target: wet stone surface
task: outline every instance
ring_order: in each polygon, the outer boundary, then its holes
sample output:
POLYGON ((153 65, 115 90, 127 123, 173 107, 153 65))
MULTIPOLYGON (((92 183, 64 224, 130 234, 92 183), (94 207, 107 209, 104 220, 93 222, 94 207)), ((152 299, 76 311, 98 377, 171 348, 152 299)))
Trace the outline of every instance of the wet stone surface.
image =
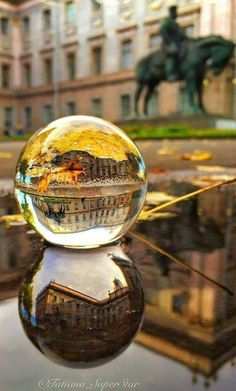
MULTIPOLYGON (((118 243, 93 250, 70 250, 47 245, 26 225, 21 222, 0 222, 0 264, 1 272, 0 287, 1 309, 0 322, 1 330, 0 345, 4 360, 0 365, 2 390, 36 390, 43 387, 53 390, 53 379, 57 378, 57 389, 62 381, 77 382, 77 389, 108 390, 111 383, 118 383, 113 389, 160 390, 202 390, 208 386, 212 390, 234 390, 236 375, 235 369, 236 341, 236 226, 235 185, 230 185, 219 190, 215 190, 171 207, 166 215, 153 220, 140 221, 133 229, 177 259, 196 269, 213 280, 209 281, 146 245, 128 234, 118 243), (19 292, 19 315, 17 309, 19 292), (220 283, 222 287, 217 286, 214 281, 220 283), (230 290, 231 296, 224 288, 230 290), (85 371, 80 369, 90 367, 85 371)), ((197 186, 184 178, 183 173, 167 180, 157 180, 151 176, 149 191, 157 191, 175 197, 195 190, 197 186)), ((18 213, 13 196, 8 194, 0 199, 1 216, 18 213)))

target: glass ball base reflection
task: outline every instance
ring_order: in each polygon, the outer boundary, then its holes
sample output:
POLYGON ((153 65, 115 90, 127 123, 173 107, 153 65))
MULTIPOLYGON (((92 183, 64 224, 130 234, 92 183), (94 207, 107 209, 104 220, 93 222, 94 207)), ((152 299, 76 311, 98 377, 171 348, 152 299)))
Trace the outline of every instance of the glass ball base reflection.
POLYGON ((19 313, 23 328, 26 334, 35 347, 49 359, 60 365, 75 368, 86 368, 93 367, 107 363, 123 352, 132 342, 141 325, 143 316, 144 302, 142 282, 138 270, 118 244, 114 246, 109 245, 94 249, 76 250, 50 246, 38 252, 37 256, 25 275, 19 296, 19 313))
POLYGON ((15 184, 15 194, 25 219, 48 241, 54 244, 71 247, 94 247, 113 242, 124 234, 135 221, 142 208, 144 202, 147 182, 144 162, 138 150, 131 140, 118 128, 110 123, 94 117, 82 116, 72 116, 59 119, 33 135, 24 148, 17 165, 15 184))

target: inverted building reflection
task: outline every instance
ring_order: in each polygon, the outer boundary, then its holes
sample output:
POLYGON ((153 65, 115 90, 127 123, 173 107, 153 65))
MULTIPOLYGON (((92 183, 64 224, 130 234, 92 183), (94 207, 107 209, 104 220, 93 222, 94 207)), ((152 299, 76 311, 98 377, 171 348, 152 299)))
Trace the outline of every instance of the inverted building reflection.
MULTIPOLYGON (((143 245, 140 241, 134 240, 132 245, 128 245, 127 249, 135 259, 142 276, 144 284, 146 311, 145 319, 142 331, 136 339, 139 343, 159 353, 182 363, 192 370, 194 383, 197 379, 197 373, 204 375, 206 386, 217 378, 217 372, 220 367, 227 362, 233 360, 236 354, 236 271, 235 186, 219 191, 211 192, 174 207, 171 211, 176 213, 176 217, 148 222, 144 222, 137 227, 138 231, 143 234, 151 241, 157 244, 198 270, 230 289, 235 294, 231 296, 226 292, 195 273, 187 270, 147 247, 143 245)), ((193 189, 189 186, 184 186, 174 183, 169 188, 159 187, 160 191, 166 190, 171 194, 180 195, 179 188, 185 194, 193 189)))
POLYGON ((143 294, 141 281, 138 271, 122 250, 119 244, 94 250, 78 251, 52 247, 48 247, 27 271, 20 295, 19 308, 20 315, 24 330, 29 338, 40 351, 59 364, 67 366, 78 367, 98 365, 111 359, 124 350, 130 344, 140 325, 143 312, 143 294))
POLYGON ((126 193, 118 195, 88 198, 84 197, 75 199, 73 198, 48 198, 32 197, 34 207, 39 221, 46 227, 50 226, 50 229, 54 232, 77 232, 86 230, 95 226, 106 226, 119 225, 128 219, 129 215, 132 211, 131 207, 132 203, 132 197, 141 192, 136 192, 136 194, 126 193))
MULTIPOLYGON (((26 233, 29 228, 22 224, 22 225, 15 223, 15 225, 5 222, 0 222, 0 300, 2 300, 13 297, 18 296, 18 288, 28 262, 28 253, 31 249, 30 238, 26 233)), ((0 197, 0 217, 13 214, 18 213, 14 199, 14 198, 9 196, 0 197)))

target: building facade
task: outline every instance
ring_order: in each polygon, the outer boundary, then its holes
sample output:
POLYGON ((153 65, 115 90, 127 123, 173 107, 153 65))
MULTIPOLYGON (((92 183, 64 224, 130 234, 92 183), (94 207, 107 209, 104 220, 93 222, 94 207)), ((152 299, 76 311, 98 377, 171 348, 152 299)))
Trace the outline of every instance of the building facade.
POLYGON ((98 329, 103 328, 117 322, 126 315, 130 311, 129 296, 128 294, 129 290, 128 286, 124 287, 118 279, 114 278, 114 289, 112 292, 108 292, 108 297, 101 301, 99 301, 91 297, 60 284, 55 281, 50 282, 37 297, 36 302, 36 314, 37 324, 44 323, 50 321, 58 322, 58 320, 65 320, 70 326, 74 326, 81 330, 91 327, 98 329))
MULTIPOLYGON (((23 127, 25 131, 31 132, 54 119, 65 115, 82 114, 100 116, 113 122, 123 119, 133 118, 133 100, 135 89, 135 65, 140 58, 161 45, 159 30, 161 20, 167 15, 168 7, 173 2, 160 0, 77 0, 30 0, 26 1, 0 2, 0 132, 23 127)), ((196 37, 211 34, 220 34, 227 38, 234 40, 236 35, 235 18, 236 0, 180 0, 176 2, 179 7, 179 22, 189 36, 196 37)), ((220 77, 216 77, 210 74, 205 81, 204 94, 207 110, 211 113, 222 114, 230 117, 235 115, 235 72, 233 58, 231 63, 220 77)), ((180 83, 169 84, 162 83, 149 106, 149 115, 154 116, 180 112, 187 113, 188 109, 184 85, 180 83)))

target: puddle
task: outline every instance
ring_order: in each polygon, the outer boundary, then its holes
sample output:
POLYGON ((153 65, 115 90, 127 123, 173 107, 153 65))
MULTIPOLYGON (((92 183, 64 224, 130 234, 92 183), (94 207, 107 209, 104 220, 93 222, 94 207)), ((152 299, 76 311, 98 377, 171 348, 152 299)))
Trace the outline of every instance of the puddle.
MULTIPOLYGON (((200 390, 210 385, 212 390, 218 390, 218 377, 222 388, 227 378, 227 389, 231 391, 230 384, 234 384, 235 376, 234 362, 236 353, 236 208, 235 200, 236 186, 230 185, 175 205, 168 209, 168 216, 151 221, 142 221, 134 227, 136 231, 175 257, 213 280, 212 282, 185 268, 147 246, 139 240, 127 236, 122 242, 122 248, 126 254, 135 264, 141 275, 145 301, 145 313, 142 327, 136 338, 136 343, 119 357, 105 366, 106 370, 98 372, 87 370, 86 379, 95 385, 96 376, 107 375, 120 382, 125 375, 137 380, 142 372, 141 390, 169 389, 164 387, 162 379, 172 379, 172 385, 176 378, 176 389, 184 391, 196 390, 196 382, 200 390), (127 356, 135 364, 128 370, 125 365, 127 356), (216 285, 215 281, 231 290, 234 295, 229 295, 224 289, 216 285), (139 365, 140 361, 148 363, 143 373, 139 365), (116 359, 119 364, 120 372, 116 372, 116 359)), ((17 295, 18 286, 28 264, 35 260, 38 249, 43 245, 28 226, 13 226, 8 229, 0 223, 0 266, 1 270, 0 289, 0 299, 9 298, 17 295)), ((58 343, 66 326, 70 341, 80 335, 78 323, 69 334, 68 327, 74 323, 64 316, 60 323, 55 312, 53 320, 57 339, 53 346, 48 332, 52 330, 46 317, 37 336, 41 342, 35 342, 35 329, 33 324, 34 343, 38 344, 37 348, 44 351, 52 348, 58 355, 58 349, 66 349, 65 340, 60 347, 58 343), (46 338, 46 345, 41 339, 46 338)), ((198 189, 188 179, 182 172, 167 180, 164 176, 157 181, 152 179, 149 187, 149 191, 166 193, 171 196, 179 196, 198 189)), ((12 196, 0 198, 0 215, 17 213, 15 202, 12 196)), ((108 327, 108 333, 103 335, 98 327, 94 336, 93 343, 96 348, 102 348, 102 341, 116 343, 110 334, 111 328, 108 327)), ((92 281, 83 285, 85 295, 91 296, 95 295, 92 281)), ((86 334, 86 339, 82 339, 82 343, 77 345, 86 358, 85 348, 90 334, 86 334)), ((45 359, 42 364, 42 368, 52 367, 56 376, 57 367, 45 359)), ((62 270, 71 278, 69 263, 65 262, 62 270)), ((64 369, 63 376, 58 368, 59 377, 71 375, 70 369, 64 369)), ((17 339, 22 340, 22 331, 19 325, 16 331, 17 339)), ((26 360, 28 370, 35 367, 34 361, 26 360)), ((39 379, 31 380, 31 388, 35 388, 39 379)), ((43 289, 42 280, 39 280, 37 290, 43 289)), ((93 327, 93 316, 90 312, 90 328, 93 327)), ((70 281, 70 288, 79 292, 80 287, 75 288, 70 281)), ((30 349, 25 341, 23 350, 30 349)), ((126 326, 121 333, 129 333, 126 326)), ((44 283, 49 288, 50 280, 44 283)), ((78 269, 86 267, 81 263, 78 269)), ((33 318, 35 323, 36 309, 33 318)), ((85 282, 86 274, 83 270, 85 282)), ((55 283, 62 284, 62 280, 55 283)), ((58 267, 57 276, 60 271, 58 267)))

